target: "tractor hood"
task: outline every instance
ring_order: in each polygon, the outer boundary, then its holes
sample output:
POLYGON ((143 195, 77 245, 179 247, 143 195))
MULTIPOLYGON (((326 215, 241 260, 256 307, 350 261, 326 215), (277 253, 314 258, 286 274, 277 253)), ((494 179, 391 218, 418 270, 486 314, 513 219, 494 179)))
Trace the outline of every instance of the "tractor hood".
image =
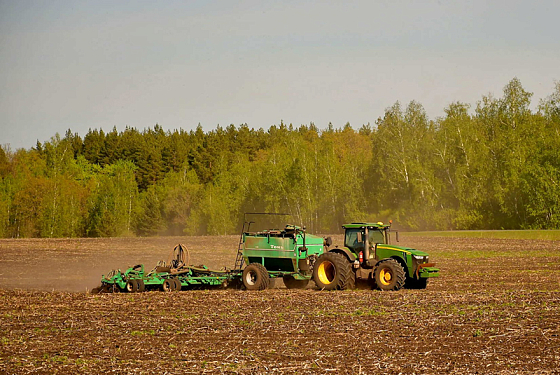
POLYGON ((411 248, 407 247, 399 246, 384 244, 377 244, 377 249, 389 250, 398 251, 406 253, 410 253, 412 255, 423 256, 427 256, 429 255, 425 252, 411 248))

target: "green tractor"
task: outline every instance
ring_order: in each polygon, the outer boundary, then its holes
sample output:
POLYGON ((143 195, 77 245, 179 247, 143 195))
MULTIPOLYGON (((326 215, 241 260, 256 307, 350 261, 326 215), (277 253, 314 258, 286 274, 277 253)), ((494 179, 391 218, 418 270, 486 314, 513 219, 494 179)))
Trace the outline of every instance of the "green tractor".
POLYGON ((313 269, 313 278, 318 287, 325 290, 342 289, 354 289, 357 280, 367 281, 371 285, 381 290, 398 290, 404 287, 415 289, 425 289, 429 278, 439 276, 439 269, 435 268, 435 263, 429 263, 428 254, 419 250, 390 244, 390 225, 379 223, 354 223, 342 225, 345 231, 343 247, 334 247, 318 257, 313 269))

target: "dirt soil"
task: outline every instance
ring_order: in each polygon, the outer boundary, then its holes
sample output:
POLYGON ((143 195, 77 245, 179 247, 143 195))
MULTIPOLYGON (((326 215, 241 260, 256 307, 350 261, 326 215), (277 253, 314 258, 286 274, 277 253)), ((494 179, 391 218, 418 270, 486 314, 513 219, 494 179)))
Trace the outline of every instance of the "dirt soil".
POLYGON ((134 373, 138 374, 263 373, 442 374, 560 374, 560 242, 547 241, 408 237, 401 233, 401 244, 427 251, 441 269, 441 277, 430 281, 427 290, 403 290, 396 292, 361 290, 324 292, 311 287, 305 290, 286 290, 278 280, 274 289, 258 292, 234 290, 211 290, 92 295, 86 292, 98 284, 101 274, 143 262, 148 268, 166 257, 176 243, 183 242, 191 251, 191 262, 216 268, 233 265, 238 236, 214 237, 24 240, 0 240, 0 373, 134 373))

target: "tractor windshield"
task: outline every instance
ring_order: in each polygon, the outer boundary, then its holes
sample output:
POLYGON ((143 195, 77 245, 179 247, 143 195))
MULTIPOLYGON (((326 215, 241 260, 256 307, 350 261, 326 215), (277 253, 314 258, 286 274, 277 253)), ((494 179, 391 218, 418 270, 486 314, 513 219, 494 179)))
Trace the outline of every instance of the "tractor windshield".
POLYGON ((384 232, 382 229, 376 229, 370 228, 368 232, 369 236, 369 241, 370 245, 378 244, 382 244, 385 243, 384 232))
MULTIPOLYGON (((361 228, 347 228, 345 234, 345 246, 357 253, 364 249, 365 229, 361 228)), ((371 228, 371 226, 368 230, 368 242, 372 247, 376 244, 382 244, 386 243, 384 230, 380 228, 371 228)))

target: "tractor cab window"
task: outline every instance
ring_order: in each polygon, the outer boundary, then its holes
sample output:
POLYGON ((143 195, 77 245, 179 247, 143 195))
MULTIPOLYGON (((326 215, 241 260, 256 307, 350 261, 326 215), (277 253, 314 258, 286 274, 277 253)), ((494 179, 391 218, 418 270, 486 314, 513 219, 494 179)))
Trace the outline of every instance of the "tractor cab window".
POLYGON ((345 241, 345 246, 351 249, 352 250, 357 251, 357 249, 362 248, 364 247, 363 240, 363 234, 362 229, 358 228, 354 228, 356 229, 348 229, 346 230, 345 241))
POLYGON ((379 229, 375 229, 371 228, 368 232, 369 242, 372 245, 385 243, 383 231, 379 229))

